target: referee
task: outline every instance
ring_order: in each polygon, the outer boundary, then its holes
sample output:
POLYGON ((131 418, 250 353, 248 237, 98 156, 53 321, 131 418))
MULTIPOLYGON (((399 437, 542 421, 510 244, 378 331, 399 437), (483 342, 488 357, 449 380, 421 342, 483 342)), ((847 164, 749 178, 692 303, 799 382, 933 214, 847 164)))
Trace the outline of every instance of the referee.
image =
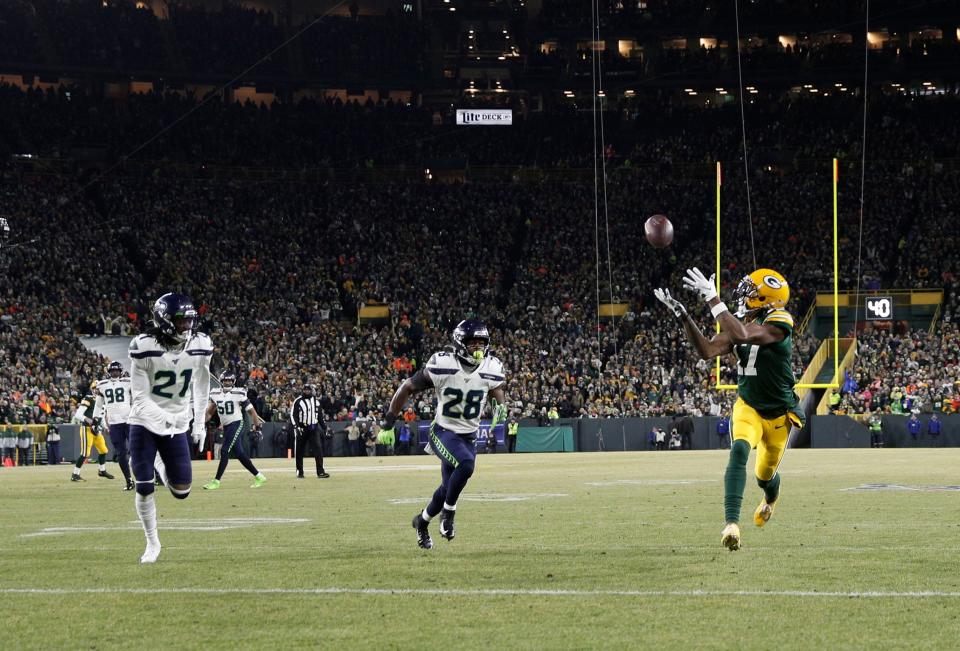
POLYGON ((315 397, 314 386, 305 383, 299 397, 294 400, 291 410, 290 416, 295 432, 295 451, 297 478, 304 479, 303 462, 304 450, 308 444, 312 444, 316 463, 317 477, 327 479, 330 475, 324 471, 322 444, 319 436, 326 428, 319 400, 315 397))

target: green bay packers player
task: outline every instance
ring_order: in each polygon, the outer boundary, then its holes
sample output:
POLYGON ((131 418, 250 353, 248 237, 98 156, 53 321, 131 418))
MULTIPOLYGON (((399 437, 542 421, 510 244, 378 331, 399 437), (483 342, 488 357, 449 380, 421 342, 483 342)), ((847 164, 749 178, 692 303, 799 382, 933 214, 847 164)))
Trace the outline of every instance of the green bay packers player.
POLYGON ((734 406, 732 432, 733 442, 725 475, 725 526, 721 535, 721 543, 732 552, 741 547, 740 514, 746 479, 746 466, 751 448, 757 447, 755 475, 764 496, 754 515, 754 523, 762 528, 772 516, 780 494, 780 476, 778 471, 792 427, 802 427, 805 418, 793 389, 795 382, 792 367, 792 343, 793 319, 785 307, 789 299, 789 286, 785 278, 774 270, 761 268, 744 277, 736 288, 737 312, 734 316, 718 296, 713 275, 708 280, 698 268, 687 269, 683 284, 688 289, 696 292, 706 302, 721 331, 709 341, 689 316, 684 306, 665 289, 655 289, 655 297, 665 304, 679 319, 688 338, 703 359, 734 353, 738 362, 738 398, 734 406))
POLYGON ((71 481, 84 481, 80 474, 82 466, 94 447, 98 450, 98 476, 108 479, 114 479, 113 475, 106 471, 105 460, 108 449, 103 435, 100 429, 104 411, 104 405, 96 381, 90 384, 89 391, 81 401, 73 417, 73 423, 80 425, 80 445, 79 454, 71 475, 71 481))

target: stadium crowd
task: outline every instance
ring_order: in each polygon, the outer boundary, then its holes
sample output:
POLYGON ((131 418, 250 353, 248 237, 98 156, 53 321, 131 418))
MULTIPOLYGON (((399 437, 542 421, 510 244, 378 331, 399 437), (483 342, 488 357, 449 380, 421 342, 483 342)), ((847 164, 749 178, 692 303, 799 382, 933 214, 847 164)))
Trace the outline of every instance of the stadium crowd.
POLYGON ((915 330, 899 334, 884 330, 862 333, 858 338, 858 353, 852 372, 848 374, 840 400, 834 411, 838 413, 861 414, 876 412, 900 414, 941 412, 946 413, 960 413, 960 330, 956 323, 946 322, 933 334, 915 330))
MULTIPOLYGON (((832 265, 830 156, 840 157, 840 288, 945 286, 943 346, 956 346, 956 235, 936 226, 958 217, 951 198, 960 191, 960 173, 949 159, 959 134, 955 99, 877 95, 871 103, 862 239, 860 231, 860 130, 848 118, 862 98, 759 98, 747 108, 750 192, 743 174, 738 108, 662 107, 643 97, 608 110, 602 183, 522 179, 492 183, 355 182, 332 176, 320 183, 179 178, 170 162, 327 167, 406 165, 417 168, 435 156, 482 163, 549 168, 593 166, 590 119, 564 110, 521 117, 517 128, 494 131, 445 128, 449 116, 396 102, 358 104, 318 98, 263 106, 212 101, 141 153, 157 163, 150 177, 83 172, 76 178, 9 163, 0 169, 3 210, 15 228, 14 244, 1 251, 7 271, 0 296, 0 340, 6 362, 0 370, 0 421, 57 422, 70 416, 70 404, 102 370, 103 361, 79 345, 76 334, 134 334, 143 328, 151 301, 167 290, 192 294, 219 351, 214 365, 236 371, 240 382, 255 390, 261 415, 282 417, 304 381, 320 386, 331 419, 376 414, 400 381, 444 345, 455 322, 474 313, 492 325, 495 351, 512 374, 510 395, 516 415, 556 413, 566 417, 716 413, 729 408, 730 394, 713 392, 713 366, 695 360, 666 311, 651 298, 654 286, 669 287, 682 296, 680 278, 687 266, 715 269, 713 160, 724 160, 720 287, 727 300, 743 274, 758 265, 783 271, 794 289, 790 308, 799 324, 817 290, 831 289, 832 265), (655 251, 643 239, 642 221, 656 212, 671 216, 677 233, 672 248, 655 251), (360 310, 376 303, 391 307, 388 324, 359 323, 360 310), (598 302, 629 303, 622 319, 598 318, 598 302), (407 125, 410 140, 397 141, 396 125, 407 125), (924 158, 917 159, 915 144, 924 140, 924 158)), ((69 159, 72 148, 97 142, 117 157, 197 105, 197 99, 173 93, 136 95, 117 102, 77 89, 41 92, 0 85, 0 150, 69 159)), ((857 380, 859 391, 891 376, 894 356, 876 351, 919 348, 916 385, 942 379, 921 358, 929 343, 921 336, 902 332, 890 341, 865 339, 857 380)), ((794 364, 798 375, 817 348, 816 339, 797 335, 794 364)), ((420 417, 430 416, 431 399, 425 395, 414 407, 420 417)), ((707 315, 686 295, 687 306, 708 327, 707 315)), ((730 382, 734 369, 725 361, 720 378, 730 382)))
MULTIPOLYGON (((218 348, 217 368, 231 368, 259 395, 261 413, 281 417, 304 381, 322 386, 331 418, 346 419, 378 410, 401 379, 447 343, 449 330, 459 319, 476 312, 493 325, 494 348, 512 374, 510 397, 518 415, 536 415, 556 407, 561 416, 654 415, 683 411, 708 414, 729 407, 729 395, 712 392, 712 365, 696 361, 667 313, 650 300, 649 289, 660 284, 679 288, 679 275, 689 259, 710 267, 711 238, 696 220, 677 221, 677 250, 661 252, 644 245, 635 215, 651 204, 672 215, 706 212, 686 180, 630 174, 610 176, 609 272, 606 229, 593 230, 593 189, 579 184, 485 185, 327 184, 318 188, 296 183, 251 184, 209 180, 113 179, 92 195, 58 177, 8 178, 3 191, 16 225, 33 238, 57 231, 59 236, 4 251, 21 282, 5 288, 0 330, 7 359, 3 398, 18 411, 7 419, 39 421, 69 417, 66 402, 102 371, 102 361, 79 346, 76 333, 137 332, 153 297, 171 288, 192 293, 218 348), (358 309, 377 302, 392 307, 390 325, 357 324, 358 309), (597 290, 602 302, 628 300, 631 310, 617 323, 597 319, 597 290)), ((754 232, 760 258, 781 249, 779 231, 760 219, 754 232)), ((743 228, 730 228, 730 238, 741 269, 750 265, 743 228)), ((798 336, 795 363, 798 373, 816 350, 817 341, 798 336)), ((770 264, 784 268, 802 278, 803 261, 782 257, 770 264)), ((724 266, 723 286, 727 296, 740 275, 732 263, 724 266)), ((430 417, 431 398, 425 395, 414 407, 420 417, 430 417)), ((860 376, 875 378, 887 369, 865 365, 860 376)), ((705 317, 690 297, 684 297, 694 314, 705 317)), ((765 185, 754 186, 762 207, 765 185)))

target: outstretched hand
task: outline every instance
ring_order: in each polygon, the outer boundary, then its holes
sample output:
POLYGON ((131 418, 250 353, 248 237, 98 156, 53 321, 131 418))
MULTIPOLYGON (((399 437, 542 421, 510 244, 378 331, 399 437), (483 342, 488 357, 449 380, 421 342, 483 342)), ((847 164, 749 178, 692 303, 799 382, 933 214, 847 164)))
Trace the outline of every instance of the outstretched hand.
POLYGON ((682 318, 686 316, 687 312, 684 306, 677 300, 672 297, 668 289, 660 288, 654 290, 655 297, 674 313, 677 318, 682 318))
POLYGON ((697 268, 695 267, 686 271, 686 276, 682 279, 684 285, 687 289, 698 293, 705 302, 717 297, 717 293, 715 283, 715 273, 709 279, 697 268))

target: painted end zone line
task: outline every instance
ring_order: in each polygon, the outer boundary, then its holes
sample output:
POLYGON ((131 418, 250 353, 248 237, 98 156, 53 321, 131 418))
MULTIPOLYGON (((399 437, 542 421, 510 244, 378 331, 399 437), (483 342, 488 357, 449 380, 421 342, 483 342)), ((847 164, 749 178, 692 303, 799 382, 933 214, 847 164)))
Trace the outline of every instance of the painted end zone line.
POLYGON ((793 590, 770 591, 674 590, 585 590, 563 589, 494 589, 362 588, 329 587, 311 588, 185 588, 0 588, 0 594, 30 594, 53 595, 88 594, 120 594, 143 595, 177 594, 230 595, 317 595, 340 594, 375 595, 473 596, 620 597, 752 597, 758 596, 849 598, 960 598, 960 592, 942 591, 921 591, 905 592, 883 591, 815 591, 793 590))

